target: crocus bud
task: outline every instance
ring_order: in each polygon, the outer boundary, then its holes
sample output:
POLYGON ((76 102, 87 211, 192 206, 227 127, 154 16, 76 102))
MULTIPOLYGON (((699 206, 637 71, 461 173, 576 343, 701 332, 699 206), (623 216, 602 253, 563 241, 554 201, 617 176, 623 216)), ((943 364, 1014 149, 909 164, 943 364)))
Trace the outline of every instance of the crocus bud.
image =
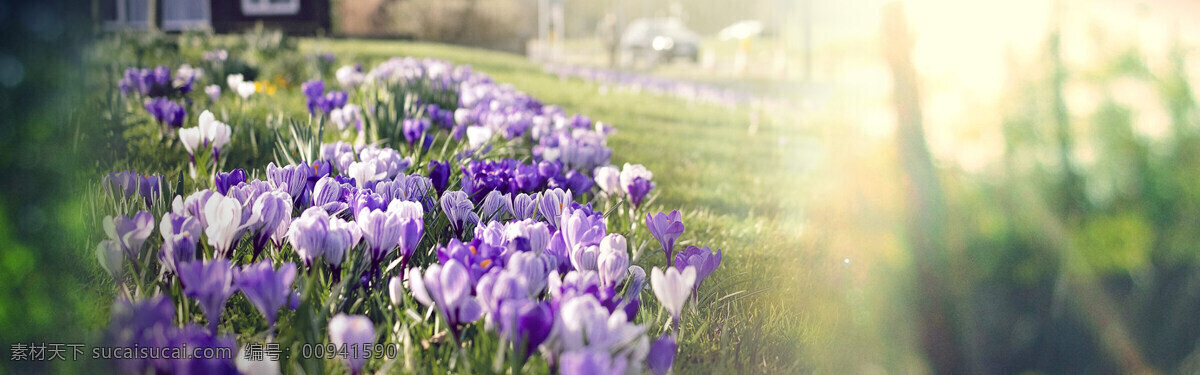
POLYGON ((356 315, 347 315, 343 313, 339 313, 330 320, 329 327, 330 340, 336 346, 353 348, 343 359, 354 375, 360 373, 368 356, 367 345, 375 343, 375 330, 372 322, 366 316, 356 315))
POLYGON ((524 220, 533 218, 537 207, 534 197, 524 193, 519 193, 513 200, 513 214, 516 220, 524 220))
POLYGON ((492 190, 485 198, 482 205, 483 211, 483 218, 488 219, 497 220, 504 215, 512 213, 513 209, 513 205, 510 194, 501 194, 499 190, 492 190))
POLYGON ((599 254, 599 247, 595 245, 585 246, 580 246, 576 246, 569 254, 572 265, 578 270, 583 271, 594 271, 598 270, 597 266, 597 262, 599 254))
POLYGON ((96 255, 102 267, 112 276, 118 280, 122 279, 121 278, 123 268, 124 253, 120 244, 114 240, 105 240, 100 242, 96 249, 96 255))
POLYGON ((610 196, 621 194, 622 191, 620 183, 620 171, 614 166, 609 165, 601 167, 595 169, 593 173, 596 185, 598 185, 602 192, 610 196))
POLYGON ((634 265, 634 266, 629 267, 629 282, 624 293, 626 298, 637 298, 640 294, 644 287, 646 278, 646 272, 639 266, 634 265))
POLYGON ((610 234, 601 241, 600 250, 600 254, 597 259, 599 275, 602 284, 609 286, 615 286, 619 283, 624 280, 628 267, 629 259, 625 249, 625 238, 619 234, 610 234))
POLYGON ((399 276, 394 276, 390 278, 388 285, 388 293, 391 301, 393 305, 400 305, 403 301, 403 281, 399 276))
POLYGON ((338 202, 342 195, 343 191, 343 186, 333 178, 328 176, 320 178, 316 183, 312 194, 313 206, 320 206, 324 207, 329 204, 338 202))
POLYGON ((526 226, 526 234, 529 240, 530 247, 530 251, 535 254, 542 254, 546 249, 550 241, 550 233, 549 228, 546 223, 540 222, 533 222, 526 226))

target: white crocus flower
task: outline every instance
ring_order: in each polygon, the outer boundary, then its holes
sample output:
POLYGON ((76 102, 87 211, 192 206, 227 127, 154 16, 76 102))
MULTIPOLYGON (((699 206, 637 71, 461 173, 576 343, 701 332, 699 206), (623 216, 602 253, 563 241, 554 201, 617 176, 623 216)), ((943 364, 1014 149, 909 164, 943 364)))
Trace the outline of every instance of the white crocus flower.
POLYGON ((472 149, 478 149, 488 142, 494 133, 492 129, 490 128, 479 126, 469 126, 466 131, 469 144, 472 149))
POLYGON ((345 65, 338 69, 335 73, 336 78, 343 87, 348 89, 356 87, 365 79, 363 73, 358 71, 356 67, 352 65, 345 65))
POLYGON ((196 149, 198 149, 203 139, 202 130, 198 127, 194 127, 190 128, 184 128, 179 130, 178 134, 182 143, 189 155, 194 155, 196 149))
POLYGON ((227 76, 227 84, 228 88, 232 91, 236 91, 239 86, 244 82, 244 78, 242 74, 232 74, 227 76))
POLYGON ((228 255, 234 241, 238 239, 249 225, 257 221, 254 217, 247 217, 243 212, 243 205, 238 199, 218 194, 214 194, 206 203, 204 209, 205 218, 208 225, 205 229, 209 244, 215 248, 218 254, 228 255))
POLYGON ((614 196, 619 194, 623 191, 621 188, 620 172, 615 166, 609 165, 607 166, 599 167, 594 170, 594 178, 601 191, 610 196, 614 196))
POLYGON ((668 267, 665 273, 658 267, 653 268, 651 275, 651 286, 661 305, 670 312, 677 323, 681 315, 683 307, 689 296, 695 281, 696 273, 694 266, 688 266, 682 273, 673 267, 668 267))
POLYGON ((218 151, 230 141, 232 131, 230 126, 221 122, 214 122, 211 126, 208 133, 210 137, 208 140, 212 145, 214 149, 218 151))
POLYGON ((252 82, 241 82, 236 88, 236 93, 244 99, 247 99, 256 92, 256 85, 252 82))
POLYGON ((199 133, 205 143, 213 146, 213 148, 218 150, 229 142, 231 134, 231 127, 224 123, 216 120, 214 115, 210 111, 206 110, 199 117, 198 125, 199 133))
POLYGON ((122 270, 124 257, 124 253, 119 242, 112 240, 104 240, 96 247, 96 255, 102 267, 117 280, 121 279, 122 270))
POLYGON ((354 162, 349 165, 347 174, 356 181, 357 186, 360 188, 364 188, 367 183, 379 180, 386 177, 386 172, 378 171, 377 164, 373 162, 354 162))

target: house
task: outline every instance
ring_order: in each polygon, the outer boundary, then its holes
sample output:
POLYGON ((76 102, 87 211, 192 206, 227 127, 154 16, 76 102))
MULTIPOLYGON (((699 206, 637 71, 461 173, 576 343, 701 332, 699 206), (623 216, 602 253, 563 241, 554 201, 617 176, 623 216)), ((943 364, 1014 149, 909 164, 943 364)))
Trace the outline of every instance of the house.
POLYGON ((150 28, 151 12, 157 13, 157 28, 166 31, 180 31, 198 29, 211 30, 218 33, 236 32, 251 28, 260 22, 269 28, 279 29, 291 34, 315 34, 322 30, 327 31, 331 28, 330 0, 92 0, 94 18, 103 30, 120 30, 124 29, 143 30, 150 28))

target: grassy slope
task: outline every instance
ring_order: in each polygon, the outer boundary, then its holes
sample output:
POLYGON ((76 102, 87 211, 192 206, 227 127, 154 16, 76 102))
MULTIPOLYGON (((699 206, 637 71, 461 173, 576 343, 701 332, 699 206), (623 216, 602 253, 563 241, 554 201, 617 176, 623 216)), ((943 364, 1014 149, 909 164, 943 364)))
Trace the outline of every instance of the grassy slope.
MULTIPOLYGON (((563 81, 542 72, 539 66, 515 55, 428 44, 378 41, 347 41, 305 40, 301 46, 308 51, 334 52, 343 61, 371 61, 392 56, 435 57, 469 65, 544 101, 616 126, 619 132, 610 139, 614 165, 626 162, 642 163, 654 172, 659 194, 650 211, 679 209, 685 213, 686 230, 682 244, 706 245, 725 250, 722 268, 705 283, 705 289, 719 297, 735 294, 697 307, 698 314, 683 322, 682 346, 676 370, 683 373, 741 373, 748 372, 793 373, 840 367, 836 358, 850 358, 854 355, 829 355, 838 349, 824 345, 837 340, 847 311, 835 289, 837 267, 824 266, 831 262, 812 250, 817 247, 800 236, 802 209, 808 188, 805 170, 816 143, 807 137, 795 117, 743 108, 734 109, 689 103, 671 98, 624 92, 603 92, 598 85, 575 80, 563 81)), ((658 251, 646 252, 641 264, 661 265, 665 263, 658 251)), ((655 335, 662 328, 650 322, 655 335)))

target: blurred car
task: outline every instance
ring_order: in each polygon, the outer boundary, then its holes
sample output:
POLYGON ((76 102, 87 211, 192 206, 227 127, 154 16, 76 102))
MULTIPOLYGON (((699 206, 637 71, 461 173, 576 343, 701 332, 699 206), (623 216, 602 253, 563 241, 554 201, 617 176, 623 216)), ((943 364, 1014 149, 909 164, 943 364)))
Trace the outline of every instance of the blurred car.
POLYGON ((632 21, 626 28, 620 39, 619 48, 622 54, 628 60, 634 60, 647 59, 653 61, 670 61, 680 57, 695 62, 699 60, 700 36, 687 28, 682 21, 676 18, 647 18, 632 21))

